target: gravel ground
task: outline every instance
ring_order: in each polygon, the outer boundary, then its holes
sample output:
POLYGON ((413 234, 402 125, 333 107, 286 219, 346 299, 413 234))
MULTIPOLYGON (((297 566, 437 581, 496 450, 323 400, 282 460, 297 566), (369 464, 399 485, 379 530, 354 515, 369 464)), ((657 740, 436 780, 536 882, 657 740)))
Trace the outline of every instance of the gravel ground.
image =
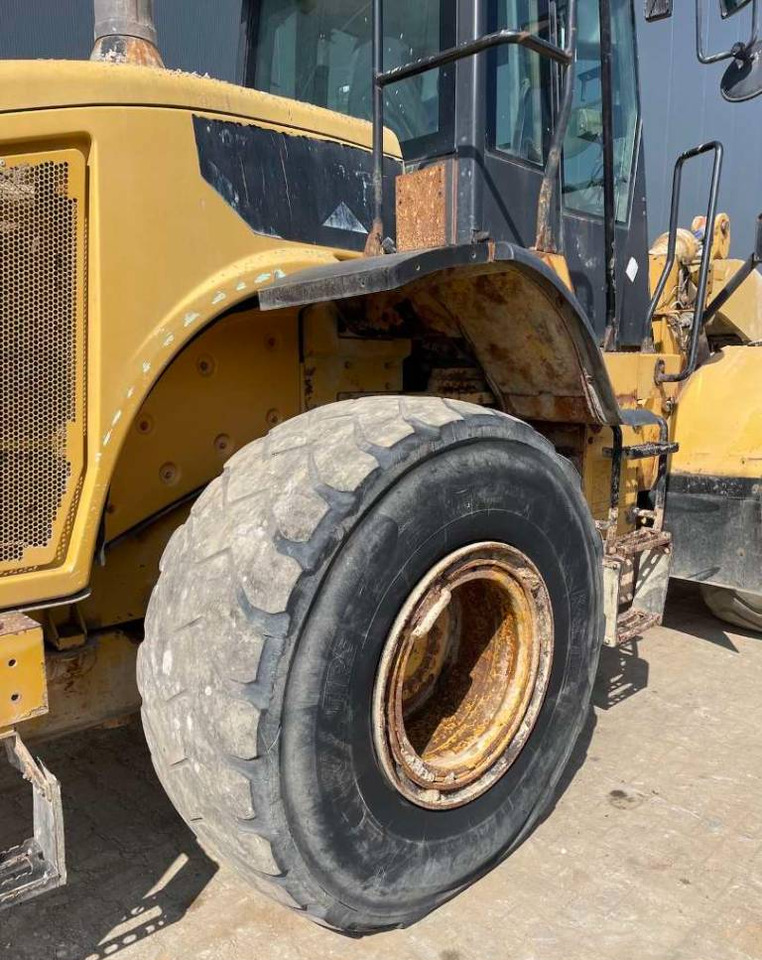
MULTIPOLYGON (((619 651, 604 650, 592 711, 552 810, 517 853, 469 890, 411 929, 354 940, 328 932, 252 893, 233 874, 208 860, 169 804, 154 775, 138 724, 87 733, 43 746, 38 751, 63 783, 70 880, 65 888, 1 915, 0 955, 19 960, 88 960, 119 955, 120 960, 439 960, 635 960, 737 960, 762 957, 762 639, 727 628, 705 611, 695 588, 682 586, 672 590, 665 625, 619 651)), ((4 767, 0 771, 0 845, 7 846, 28 834, 31 809, 29 789, 4 767)))

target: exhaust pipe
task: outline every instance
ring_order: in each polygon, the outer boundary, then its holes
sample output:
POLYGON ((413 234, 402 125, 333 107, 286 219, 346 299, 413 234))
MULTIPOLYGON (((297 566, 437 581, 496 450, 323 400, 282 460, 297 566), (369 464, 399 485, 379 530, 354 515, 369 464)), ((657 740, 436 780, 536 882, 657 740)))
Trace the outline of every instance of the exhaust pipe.
POLYGON ((95 42, 90 60, 158 67, 164 66, 157 44, 157 34, 153 13, 153 0, 94 0, 95 25, 94 32, 95 42))

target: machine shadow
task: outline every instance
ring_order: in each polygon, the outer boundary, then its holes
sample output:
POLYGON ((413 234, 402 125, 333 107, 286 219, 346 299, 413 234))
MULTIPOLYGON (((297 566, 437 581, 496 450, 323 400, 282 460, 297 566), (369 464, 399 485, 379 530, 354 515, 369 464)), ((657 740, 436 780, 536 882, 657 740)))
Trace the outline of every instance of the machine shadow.
POLYGON ((737 653, 738 649, 732 638, 736 637, 754 640, 760 640, 760 634, 748 629, 726 623, 713 615, 706 606, 701 596, 700 584, 684 581, 672 581, 670 585, 669 598, 664 619, 664 627, 678 629, 695 637, 737 653))
POLYGON ((608 710, 646 688, 648 684, 649 672, 649 662, 642 658, 639 649, 643 638, 635 637, 617 647, 602 647, 592 698, 592 703, 595 708, 601 710, 608 710))
MULTIPOLYGON (((218 869, 203 853, 156 780, 139 723, 133 721, 126 727, 77 734, 33 749, 62 782, 67 836, 68 884, 61 889, 8 911, 2 918, 2 940, 10 946, 14 960, 36 960, 46 956, 77 960, 97 960, 114 955, 181 919, 203 891, 218 869)), ((27 784, 2 770, 0 777, 0 843, 4 848, 20 841, 31 832, 31 792, 27 784)))

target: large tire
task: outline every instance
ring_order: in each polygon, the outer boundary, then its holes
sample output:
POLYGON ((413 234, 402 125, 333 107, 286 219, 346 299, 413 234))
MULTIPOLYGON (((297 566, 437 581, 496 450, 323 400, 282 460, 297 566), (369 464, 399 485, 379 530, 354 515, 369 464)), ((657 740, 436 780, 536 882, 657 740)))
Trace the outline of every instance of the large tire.
POLYGON ((161 562, 161 575, 150 603, 138 671, 145 728, 157 773, 178 810, 213 857, 234 867, 256 887, 332 928, 359 933, 411 924, 492 867, 521 841, 550 800, 587 715, 602 634, 600 542, 573 468, 531 427, 504 414, 460 402, 425 398, 378 397, 338 403, 298 416, 237 453, 195 504, 188 522, 173 535, 161 562), (523 748, 507 771, 479 797, 453 809, 427 810, 399 794, 381 768, 372 735, 371 704, 381 650, 406 597, 423 575, 454 549, 482 541, 505 543, 524 551, 544 580, 552 606, 554 653, 539 714, 523 748))
POLYGON ((762 595, 706 584, 702 584, 702 594, 704 601, 712 613, 721 620, 747 630, 762 632, 762 595))

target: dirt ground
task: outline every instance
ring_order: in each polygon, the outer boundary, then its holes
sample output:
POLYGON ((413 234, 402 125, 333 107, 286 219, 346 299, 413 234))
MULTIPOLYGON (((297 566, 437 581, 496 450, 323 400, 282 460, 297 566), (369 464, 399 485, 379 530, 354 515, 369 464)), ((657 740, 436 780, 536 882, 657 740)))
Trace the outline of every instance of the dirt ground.
MULTIPOLYGON (((208 861, 171 807, 155 778, 138 725, 89 733, 42 747, 39 752, 64 785, 70 881, 66 888, 0 915, 0 956, 21 960, 81 960, 119 956, 120 960, 530 960, 736 960, 762 956, 762 639, 726 628, 705 611, 693 587, 672 591, 665 626, 619 651, 604 650, 592 713, 551 812, 517 853, 480 882, 415 927, 356 941, 328 932, 250 892, 234 875, 208 861)), ((26 789, 4 768, 0 773, 0 846, 18 842, 28 829, 32 803, 26 789)))

